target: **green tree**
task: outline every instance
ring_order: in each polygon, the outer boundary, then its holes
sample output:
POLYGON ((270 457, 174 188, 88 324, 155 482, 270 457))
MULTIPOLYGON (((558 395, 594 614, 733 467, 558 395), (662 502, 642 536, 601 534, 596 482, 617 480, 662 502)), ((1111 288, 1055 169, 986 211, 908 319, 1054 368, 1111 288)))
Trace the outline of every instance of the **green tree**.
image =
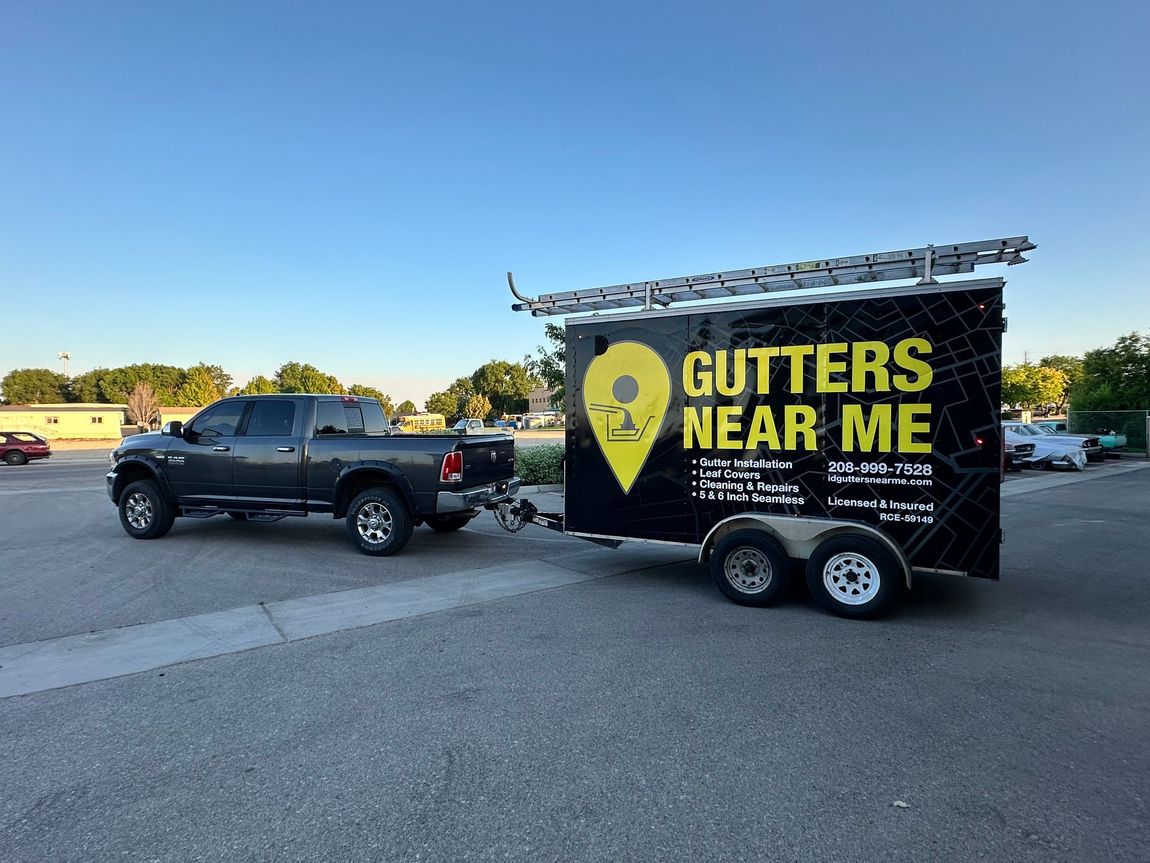
POLYGON ((92 403, 105 402, 103 380, 110 370, 103 368, 99 368, 76 376, 72 379, 70 387, 71 393, 71 400, 77 402, 92 403))
POLYGON ((549 322, 544 324, 544 334, 550 343, 550 347, 539 346, 534 357, 527 355, 523 364, 530 374, 538 378, 543 386, 552 390, 551 407, 559 407, 563 404, 565 393, 566 359, 565 351, 566 347, 565 330, 560 326, 549 322))
POLYGON ((146 363, 132 365, 106 370, 100 378, 101 401, 112 403, 126 403, 129 395, 138 383, 146 383, 151 387, 159 405, 170 406, 177 404, 176 394, 186 375, 185 370, 174 366, 146 363))
POLYGON ((233 388, 233 378, 220 365, 211 365, 201 362, 187 370, 187 374, 191 374, 194 370, 201 369, 207 372, 221 398, 233 388))
POLYGON ((1092 350, 1084 354, 1081 379, 1071 392, 1070 400, 1073 410, 1138 410, 1150 408, 1150 337, 1133 332, 1119 338, 1112 347, 1092 350))
POLYGON ((184 382, 176 392, 176 401, 183 406, 202 406, 210 404, 222 397, 225 390, 219 388, 216 378, 209 367, 202 364, 188 369, 184 382))
POLYGON ((286 393, 345 394, 344 388, 335 377, 322 372, 310 364, 301 364, 293 361, 285 363, 277 370, 274 377, 280 392, 286 393))
POLYGON ((1060 396, 1065 386, 1065 375, 1056 369, 1035 365, 1028 362, 1019 365, 1003 367, 1002 376, 1002 402, 1011 405, 1020 405, 1028 409, 1037 405, 1055 403, 1060 396))
POLYGON ((1039 366, 1056 369, 1064 374, 1065 382, 1060 398, 1056 400, 1057 412, 1062 413, 1065 409, 1070 392, 1082 377, 1083 360, 1078 357, 1063 355, 1050 355, 1040 359, 1039 366))
POLYGON ((68 389, 68 379, 62 374, 43 368, 37 369, 28 368, 14 370, 6 375, 0 383, 0 388, 3 392, 4 404, 61 403, 67 401, 68 389))
POLYGON ((409 399, 399 403, 396 409, 398 415, 403 415, 414 414, 417 412, 417 408, 414 402, 409 399))
MULTIPOLYGON (((522 363, 514 363, 503 360, 492 360, 479 368, 471 375, 471 383, 473 392, 487 397, 493 408, 499 415, 522 412, 527 408, 527 396, 540 382, 538 378, 531 374, 522 363)), ((462 408, 467 403, 464 398, 462 408)))
POLYGON ((262 375, 256 375, 250 379, 244 387, 238 390, 237 395, 254 395, 271 394, 280 392, 279 388, 275 382, 262 375))
POLYGON ((391 397, 385 394, 379 389, 368 386, 358 384, 354 384, 348 388, 348 394, 353 396, 377 399, 380 402, 384 415, 390 418, 396 413, 391 397))
POLYGON ((463 412, 466 417, 471 418, 488 419, 492 412, 492 407, 491 403, 485 395, 477 394, 472 396, 466 401, 463 412))
MULTIPOLYGON (((425 406, 426 412, 443 414, 449 423, 460 417, 459 402, 456 396, 447 391, 434 393, 427 399, 425 406)), ((399 416, 403 414, 402 410, 398 412, 399 416)))

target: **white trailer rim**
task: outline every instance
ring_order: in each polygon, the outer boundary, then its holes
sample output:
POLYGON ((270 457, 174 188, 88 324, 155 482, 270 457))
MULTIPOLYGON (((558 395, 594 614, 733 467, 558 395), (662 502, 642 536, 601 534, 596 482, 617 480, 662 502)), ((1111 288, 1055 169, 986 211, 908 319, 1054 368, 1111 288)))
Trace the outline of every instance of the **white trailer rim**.
POLYGON ((836 601, 845 605, 856 606, 872 601, 878 593, 881 585, 879 569, 867 556, 852 552, 834 554, 824 565, 822 574, 824 586, 830 596, 836 601))
POLYGON ((766 589, 772 580, 772 569, 770 561, 760 550, 751 546, 742 546, 729 553, 724 564, 724 575, 733 588, 744 594, 757 594, 766 589))

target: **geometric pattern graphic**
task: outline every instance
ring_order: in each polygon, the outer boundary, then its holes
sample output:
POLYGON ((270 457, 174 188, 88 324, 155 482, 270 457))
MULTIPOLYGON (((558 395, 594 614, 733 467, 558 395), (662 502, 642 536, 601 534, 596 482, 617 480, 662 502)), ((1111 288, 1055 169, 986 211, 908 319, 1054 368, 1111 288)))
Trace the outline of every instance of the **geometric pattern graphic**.
MULTIPOLYGON (((859 521, 883 531, 901 546, 913 566, 964 572, 986 578, 998 578, 1002 290, 998 284, 852 299, 795 301, 785 305, 707 306, 615 321, 609 316, 567 321, 567 409, 565 527, 570 532, 698 544, 718 521, 742 512, 765 512, 859 521), (626 495, 598 445, 584 402, 582 375, 593 361, 624 340, 647 346, 664 361, 671 381, 665 419, 626 495), (916 356, 929 365, 930 380, 921 390, 899 390, 882 376, 915 373, 875 354, 829 353, 822 368, 814 347, 881 343, 889 350, 908 339, 930 347, 916 356), (684 414, 711 418, 709 448, 684 448, 684 414), (776 356, 763 372, 747 363, 740 379, 735 358, 752 357, 764 350, 813 351, 792 362, 776 356), (712 378, 705 393, 695 396, 699 382, 684 372, 684 360, 691 351, 711 359, 702 364, 712 378), (812 429, 787 441, 787 416, 812 429), (877 426, 884 423, 893 451, 879 452, 877 426), (899 443, 929 444, 929 452, 897 452, 899 443), (717 424, 721 419, 728 448, 720 448, 717 424), (869 359, 872 374, 851 377, 869 359), (844 451, 844 437, 855 439, 855 451, 844 451), (763 418, 776 425, 763 434, 763 418), (870 452, 861 451, 870 432, 870 452)), ((695 435, 692 444, 708 444, 707 435, 695 435)))

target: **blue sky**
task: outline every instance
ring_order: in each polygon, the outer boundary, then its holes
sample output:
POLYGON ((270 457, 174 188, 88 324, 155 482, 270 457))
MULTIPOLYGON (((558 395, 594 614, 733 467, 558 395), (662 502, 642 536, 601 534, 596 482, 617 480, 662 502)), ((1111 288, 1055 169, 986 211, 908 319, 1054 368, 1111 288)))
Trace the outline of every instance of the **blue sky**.
POLYGON ((541 320, 512 312, 503 274, 510 268, 527 293, 1026 233, 1040 246, 1027 265, 1009 269, 1006 362, 1109 345, 1125 331, 1150 329, 1150 288, 1140 256, 1150 229, 1150 66, 1148 6, 1135 3, 622 3, 146 2, 36 2, 7 3, 0 24, 0 288, 8 310, 0 319, 0 376, 17 367, 60 367, 57 351, 72 352, 71 372, 135 362, 220 363, 240 381, 294 359, 416 401, 491 358, 518 359, 543 341, 541 320))

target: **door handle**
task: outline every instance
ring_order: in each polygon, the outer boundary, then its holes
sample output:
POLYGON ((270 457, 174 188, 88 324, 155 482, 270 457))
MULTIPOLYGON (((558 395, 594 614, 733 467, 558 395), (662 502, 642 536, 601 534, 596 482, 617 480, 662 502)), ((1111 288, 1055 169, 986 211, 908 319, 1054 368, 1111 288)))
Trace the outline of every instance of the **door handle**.
POLYGON ((230 450, 230 446, 214 446, 212 451, 219 452, 226 452, 230 450))
POLYGON ((277 448, 276 452, 288 453, 296 451, 294 446, 282 446, 277 448))

